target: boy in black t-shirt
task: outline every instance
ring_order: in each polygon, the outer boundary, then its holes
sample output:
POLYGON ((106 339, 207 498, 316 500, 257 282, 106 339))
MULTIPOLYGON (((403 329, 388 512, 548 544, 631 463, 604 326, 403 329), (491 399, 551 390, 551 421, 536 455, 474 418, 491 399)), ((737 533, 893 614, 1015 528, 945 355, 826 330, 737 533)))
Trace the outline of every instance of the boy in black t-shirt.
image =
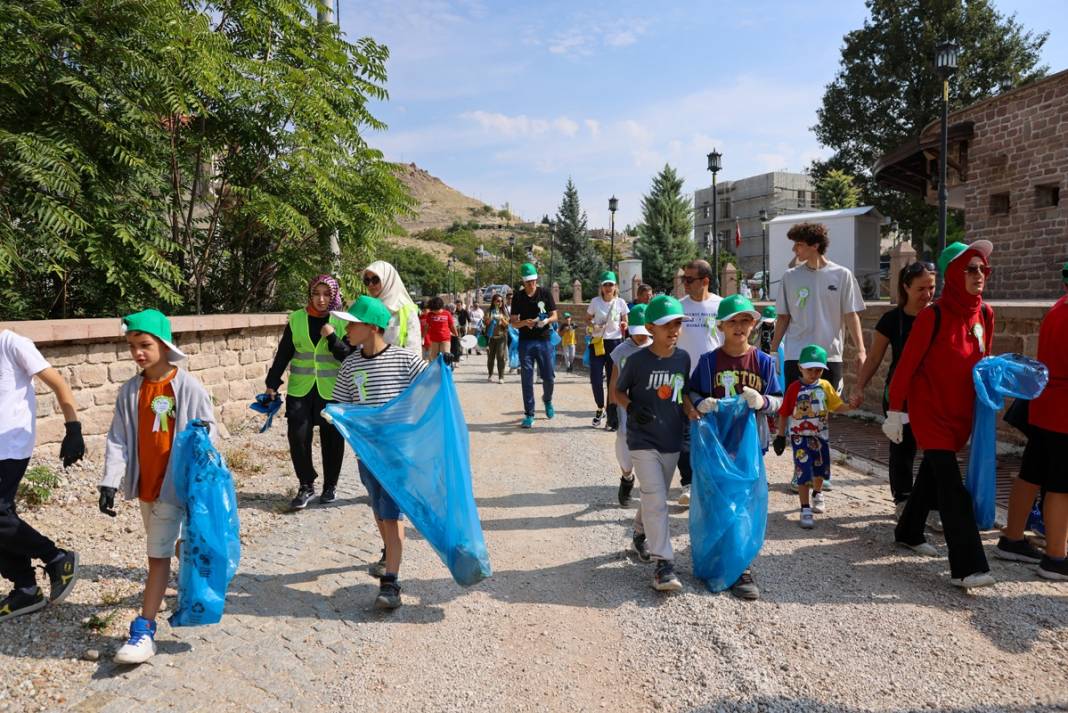
POLYGON ((522 288, 513 293, 511 309, 511 325, 517 328, 519 333, 518 347, 524 408, 524 417, 521 426, 528 429, 533 427, 535 410, 534 393, 534 370, 536 365, 542 381, 542 399, 545 406, 546 418, 551 419, 555 416, 552 400, 555 376, 553 348, 549 340, 552 323, 557 321, 556 304, 549 289, 537 286, 538 275, 533 263, 524 263, 520 270, 523 282, 522 288))

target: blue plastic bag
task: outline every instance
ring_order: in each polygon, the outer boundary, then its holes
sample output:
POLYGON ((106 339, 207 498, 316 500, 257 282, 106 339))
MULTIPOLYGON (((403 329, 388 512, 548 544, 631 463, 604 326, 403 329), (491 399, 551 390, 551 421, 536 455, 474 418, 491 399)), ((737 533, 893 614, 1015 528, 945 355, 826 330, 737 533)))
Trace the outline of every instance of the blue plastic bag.
POLYGON ((227 589, 239 566, 241 550, 237 498, 231 475, 222 457, 210 441, 208 423, 195 419, 176 437, 172 449, 172 473, 177 493, 186 510, 180 555, 177 610, 168 618, 171 626, 193 626, 218 623, 223 614, 227 589))
POLYGON ((992 529, 995 523, 996 467, 996 413, 1004 407, 1004 397, 1012 397, 1031 400, 1040 396, 1048 381, 1048 370, 1041 362, 1019 354, 1005 354, 981 359, 973 368, 973 381, 976 393, 968 469, 965 484, 972 497, 976 521, 980 529, 992 529))
POLYGON ((362 406, 354 404, 328 404, 324 413, 423 537, 428 541, 448 568, 454 580, 462 586, 472 585, 491 575, 491 568, 472 490, 468 431, 451 373, 440 358, 429 365, 400 396, 381 406, 362 406))
POLYGON ((519 334, 518 330, 514 327, 508 326, 509 336, 509 368, 514 370, 519 368, 519 334))
POLYGON ((779 378, 780 385, 785 389, 788 385, 784 382, 785 376, 784 366, 785 360, 785 350, 783 345, 781 342, 777 350, 777 358, 776 362, 777 370, 777 374, 779 378))
POLYGON ((718 409, 691 423, 690 459, 693 469, 689 521, 694 575, 705 582, 712 591, 721 591, 730 587, 757 556, 764 542, 768 509, 768 487, 755 414, 740 397, 718 400, 718 409))
POLYGON ((588 368, 590 367, 591 351, 591 347, 592 339, 590 336, 586 336, 585 341, 585 348, 583 353, 582 362, 584 366, 588 368))
POLYGON ((561 342, 562 338, 559 333, 557 323, 552 323, 550 330, 550 346, 555 349, 561 342))

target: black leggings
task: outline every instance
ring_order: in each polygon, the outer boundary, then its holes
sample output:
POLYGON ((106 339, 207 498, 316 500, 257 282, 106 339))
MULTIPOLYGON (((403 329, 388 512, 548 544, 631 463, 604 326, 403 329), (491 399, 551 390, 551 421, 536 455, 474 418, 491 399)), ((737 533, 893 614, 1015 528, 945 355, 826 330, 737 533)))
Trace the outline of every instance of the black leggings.
POLYGON ((924 529, 928 512, 936 508, 941 516, 948 551, 951 576, 957 580, 977 573, 988 572, 989 568, 975 519, 971 497, 964 485, 956 454, 946 450, 927 450, 924 454, 911 494, 895 531, 896 541, 915 546, 925 541, 924 529))
POLYGON ((19 483, 26 471, 29 459, 0 459, 0 576, 11 581, 18 588, 29 588, 35 585, 36 579, 31 560, 36 559, 46 563, 55 558, 60 552, 51 540, 37 531, 18 516, 15 507, 15 499, 19 483))
POLYGON ((889 461, 889 475, 891 492, 895 504, 904 502, 909 499, 913 486, 913 473, 917 447, 915 439, 909 424, 905 424, 903 430, 903 438, 900 444, 890 442, 889 461))
POLYGON ((312 450, 314 427, 318 425, 320 433, 320 445, 323 463, 323 489, 333 489, 337 486, 345 452, 345 442, 339 432, 322 418, 321 412, 330 401, 324 400, 313 386, 313 391, 302 397, 287 396, 286 403, 287 432, 294 469, 302 487, 312 488, 317 477, 312 458, 312 450))

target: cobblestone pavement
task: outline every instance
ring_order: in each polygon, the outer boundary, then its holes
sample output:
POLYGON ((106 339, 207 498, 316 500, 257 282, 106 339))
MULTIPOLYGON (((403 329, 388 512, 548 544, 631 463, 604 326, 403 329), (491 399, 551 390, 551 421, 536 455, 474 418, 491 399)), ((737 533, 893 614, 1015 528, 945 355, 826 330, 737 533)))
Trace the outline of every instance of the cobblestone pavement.
MULTIPOLYGON (((501 711, 592 710, 898 711, 932 709, 954 712, 1060 710, 1068 698, 1068 591, 1036 579, 1028 566, 990 561, 999 585, 967 596, 949 586, 945 557, 923 559, 894 548, 886 478, 838 461, 827 513, 811 532, 798 529, 796 496, 788 492, 789 460, 769 455, 770 509, 767 543, 754 567, 763 598, 755 604, 708 592, 691 576, 686 510, 671 507, 673 541, 685 592, 666 597, 651 590, 651 569, 625 553, 633 512, 614 502, 618 473, 612 454, 613 434, 590 430, 590 389, 581 375, 561 375, 557 385, 557 418, 522 432, 518 383, 487 384, 480 365, 465 364, 456 372, 469 426, 476 493, 495 576, 468 590, 456 586, 428 546, 410 529, 402 573, 405 607, 388 614, 371 608, 378 584, 364 570, 378 555, 378 538, 351 460, 346 463, 338 503, 287 517, 245 551, 222 624, 200 629, 160 629, 160 655, 138 668, 118 667, 102 660, 85 680, 71 680, 67 709, 80 711, 233 710, 501 711)), ((930 538, 944 555, 941 538, 930 538)))

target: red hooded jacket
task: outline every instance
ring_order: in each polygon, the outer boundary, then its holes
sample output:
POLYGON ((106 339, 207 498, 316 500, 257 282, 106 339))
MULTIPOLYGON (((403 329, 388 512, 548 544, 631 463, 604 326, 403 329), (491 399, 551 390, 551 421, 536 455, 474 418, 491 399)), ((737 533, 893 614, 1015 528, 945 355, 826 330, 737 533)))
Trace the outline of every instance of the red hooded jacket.
POLYGON ((910 424, 918 445, 925 450, 947 450, 955 452, 963 448, 971 435, 975 394, 972 374, 974 365, 984 356, 989 355, 993 336, 993 313, 984 321, 981 295, 970 295, 965 288, 965 268, 974 255, 986 260, 978 250, 968 250, 947 265, 942 295, 938 300, 938 331, 935 335, 936 314, 932 305, 921 311, 915 321, 890 385, 889 404, 891 411, 902 411, 906 403, 910 424))

